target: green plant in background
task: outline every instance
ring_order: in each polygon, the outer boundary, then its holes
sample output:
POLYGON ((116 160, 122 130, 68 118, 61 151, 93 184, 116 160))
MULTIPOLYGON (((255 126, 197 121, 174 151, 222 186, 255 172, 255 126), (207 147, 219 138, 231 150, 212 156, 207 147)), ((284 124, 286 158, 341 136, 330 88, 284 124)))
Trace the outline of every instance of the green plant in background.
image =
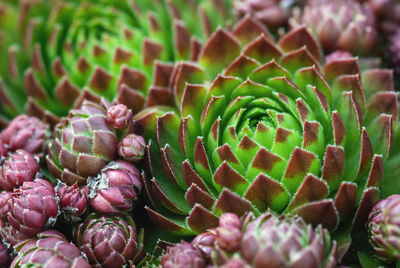
POLYGON ((103 0, 99 1, 45 0, 22 0, 20 1, 5 1, 0 4, 2 15, 0 19, 0 32, 3 37, 0 42, 1 57, 5 60, 0 69, 2 80, 0 87, 0 115, 3 123, 20 113, 25 112, 53 123, 58 122, 58 117, 66 115, 71 108, 79 104, 84 97, 96 101, 99 96, 125 104, 136 112, 146 105, 165 104, 169 102, 168 93, 159 87, 148 89, 150 84, 157 85, 163 74, 172 68, 167 64, 159 64, 157 60, 170 61, 194 59, 203 39, 219 26, 223 26, 229 23, 229 1, 184 1, 180 0, 168 1, 133 1, 127 0, 119 1, 103 0), (192 20, 199 12, 203 23, 192 20))

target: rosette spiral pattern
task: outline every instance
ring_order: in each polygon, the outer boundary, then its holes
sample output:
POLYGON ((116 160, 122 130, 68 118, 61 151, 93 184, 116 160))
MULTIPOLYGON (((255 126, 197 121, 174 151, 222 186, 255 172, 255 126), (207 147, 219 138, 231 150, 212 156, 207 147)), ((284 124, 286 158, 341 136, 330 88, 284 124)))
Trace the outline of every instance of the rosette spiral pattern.
POLYGON ((53 143, 49 145, 49 154, 46 158, 48 168, 54 176, 69 185, 76 183, 80 185, 86 184, 87 177, 92 176, 96 176, 104 166, 116 157, 118 140, 116 131, 107 123, 106 116, 107 108, 111 106, 103 98, 101 104, 97 104, 93 102, 85 100, 80 109, 71 110, 68 117, 63 119, 55 128, 54 133, 54 139, 53 143))
POLYGON ((371 211, 369 217, 368 228, 370 243, 374 249, 379 259, 389 263, 400 260, 399 241, 399 219, 400 215, 399 211, 400 207, 400 195, 392 195, 378 202, 371 211))
POLYGON ((1 141, 9 151, 15 151, 19 149, 22 149, 28 152, 39 156, 43 155, 43 153, 46 147, 46 143, 50 136, 50 130, 49 125, 41 121, 34 117, 29 117, 25 115, 20 115, 12 120, 7 127, 1 134, 1 141))
POLYGON ((3 190, 8 191, 13 191, 13 189, 18 187, 22 185, 26 181, 33 181, 36 175, 39 170, 39 165, 36 160, 32 154, 23 150, 18 150, 3 161, 3 163, 0 167, 0 186, 3 190))
POLYGON ((138 133, 150 140, 146 150, 148 168, 147 183, 144 187, 153 203, 153 207, 147 209, 151 218, 163 228, 179 234, 199 233, 218 224, 218 217, 224 212, 233 212, 239 215, 249 211, 259 214, 269 208, 278 213, 300 214, 308 223, 321 224, 332 231, 341 223, 360 227, 366 220, 368 211, 377 200, 384 161, 388 156, 392 142, 392 127, 397 121, 398 106, 397 95, 393 90, 392 71, 378 69, 360 72, 356 58, 338 59, 321 65, 318 44, 304 27, 297 28, 285 35, 275 45, 265 34, 261 25, 249 18, 245 18, 234 27, 231 33, 221 29, 216 31, 201 50, 198 63, 184 62, 177 64, 171 78, 170 88, 173 93, 179 110, 165 108, 150 108, 135 116, 135 125, 138 133), (378 85, 377 79, 388 82, 378 85))
POLYGON ((57 231, 49 230, 38 234, 36 237, 23 241, 15 245, 14 249, 19 253, 14 259, 10 267, 60 267, 83 268, 89 268, 91 267, 81 251, 74 245, 68 242, 68 241, 64 235, 57 231))
POLYGON ((92 267, 122 267, 125 265, 129 266, 137 263, 140 259, 142 251, 143 233, 137 233, 135 225, 133 221, 129 216, 124 219, 119 217, 99 217, 93 214, 92 213, 78 228, 75 234, 76 242, 78 246, 86 255, 92 267))
POLYGON ((7 219, 11 226, 11 230, 13 228, 18 231, 23 235, 27 237, 31 237, 43 231, 47 228, 53 226, 59 213, 59 209, 57 199, 56 199, 54 187, 48 181, 41 179, 37 179, 33 181, 26 181, 20 187, 15 189, 12 193, 12 198, 8 200, 8 206, 9 210, 7 215, 7 219))
POLYGON ((76 1, 66 0, 21 0, 19 1, 3 1, 0 6, 2 13, 0 20, 0 32, 7 37, 0 41, 1 55, 8 63, 0 67, 0 74, 4 80, 0 84, 0 122, 4 122, 25 111, 54 124, 83 98, 96 98, 102 96, 113 102, 126 104, 135 113, 145 105, 170 102, 170 95, 160 87, 149 90, 149 84, 159 81, 161 74, 170 70, 169 64, 160 65, 155 61, 187 60, 196 56, 203 37, 214 31, 217 25, 224 25, 230 8, 230 1, 141 0, 137 1, 93 0, 76 1), (200 13, 202 23, 198 23, 191 19, 200 13))

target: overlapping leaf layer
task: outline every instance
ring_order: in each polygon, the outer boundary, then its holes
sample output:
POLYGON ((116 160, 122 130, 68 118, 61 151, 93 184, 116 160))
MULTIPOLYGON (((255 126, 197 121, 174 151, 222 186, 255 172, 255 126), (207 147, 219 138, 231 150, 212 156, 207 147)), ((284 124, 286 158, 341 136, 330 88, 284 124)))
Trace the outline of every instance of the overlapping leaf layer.
POLYGON ((147 190, 154 207, 147 209, 152 220, 171 232, 190 234, 198 233, 217 225, 219 216, 224 212, 232 212, 241 215, 248 210, 258 214, 269 208, 279 213, 300 214, 308 223, 321 224, 333 231, 339 224, 346 224, 350 229, 361 225, 365 222, 368 211, 378 198, 380 184, 383 174, 383 162, 388 156, 392 142, 393 126, 397 126, 398 103, 396 94, 393 90, 392 74, 390 70, 377 69, 360 72, 356 58, 338 57, 323 63, 319 45, 304 27, 297 28, 285 35, 275 44, 268 32, 259 24, 250 18, 245 18, 236 25, 231 32, 220 29, 214 32, 200 52, 198 62, 180 62, 174 68, 168 86, 178 108, 154 107, 145 110, 135 117, 135 129, 151 141, 147 148, 147 190))

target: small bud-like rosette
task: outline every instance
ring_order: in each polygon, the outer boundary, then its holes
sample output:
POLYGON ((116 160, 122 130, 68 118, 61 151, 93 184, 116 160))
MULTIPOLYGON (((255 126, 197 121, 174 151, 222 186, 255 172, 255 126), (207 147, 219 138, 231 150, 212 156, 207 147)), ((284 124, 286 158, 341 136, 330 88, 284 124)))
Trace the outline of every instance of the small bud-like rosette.
POLYGON ((76 184, 85 186, 87 177, 97 175, 105 165, 114 159, 116 155, 118 142, 116 134, 112 128, 107 124, 106 117, 107 108, 112 106, 108 103, 104 99, 100 105, 90 101, 84 101, 80 109, 71 110, 68 117, 63 119, 61 123, 57 125, 54 131, 54 139, 53 143, 49 145, 49 154, 46 158, 48 168, 53 175, 68 185, 76 184))
POLYGON ((137 263, 141 258, 143 247, 143 233, 141 232, 138 234, 133 220, 129 217, 122 218, 118 217, 110 217, 98 216, 93 214, 86 218, 85 222, 80 224, 75 234, 76 245, 85 253, 92 267, 123 267, 125 264, 128 268, 137 263))
POLYGON ((117 104, 119 105, 114 105, 110 107, 107 111, 106 118, 106 120, 108 124, 116 129, 121 129, 121 130, 129 127, 132 123, 133 116, 132 112, 127 106, 122 104, 117 104))
POLYGON ((76 183, 71 186, 66 185, 61 183, 55 188, 60 188, 57 191, 57 196, 59 199, 59 204, 62 216, 67 223, 75 223, 81 221, 82 217, 86 210, 88 201, 87 200, 88 191, 88 187, 86 186, 80 189, 76 183))
POLYGON ((148 170, 145 188, 153 207, 147 208, 150 218, 162 228, 181 234, 199 233, 218 224, 218 217, 224 212, 233 212, 239 215, 251 210, 257 215, 269 208, 278 213, 287 213, 301 215, 307 223, 320 224, 332 231, 341 223, 358 228, 366 221, 368 211, 378 199, 380 183, 383 175, 383 161, 388 157, 392 142, 392 127, 397 125, 398 111, 398 97, 393 88, 393 79, 391 70, 377 69, 360 72, 357 58, 335 59, 321 66, 319 45, 304 27, 297 28, 282 36, 277 44, 270 39, 263 26, 250 18, 245 18, 236 25, 230 33, 220 28, 213 34, 201 50, 198 63, 182 62, 176 65, 172 74, 170 86, 179 110, 165 107, 148 108, 135 116, 135 131, 150 141, 146 149, 148 170))
POLYGON ((25 1, 1 6, 2 16, 0 20, 0 31, 3 36, 12 36, 0 40, 1 54, 5 64, 0 70, 0 129, 11 119, 20 113, 26 112, 54 125, 74 107, 84 99, 97 100, 100 96, 119 104, 124 104, 130 108, 134 115, 145 106, 171 103, 171 97, 164 84, 169 82, 164 77, 173 70, 171 64, 157 61, 196 60, 202 40, 215 30, 218 25, 226 25, 232 17, 230 1, 158 1, 142 1, 120 0, 117 4, 113 1, 96 1, 92 0, 80 1, 59 0, 51 5, 42 1, 25 1), (194 24, 193 18, 200 16, 200 21, 194 24), (154 87, 148 88, 152 82, 154 87))
POLYGON ((368 229, 370 242, 375 251, 375 252, 379 259, 388 263, 400 260, 400 195, 392 195, 378 202, 372 209, 369 215, 369 221, 367 225, 368 229))
POLYGON ((137 200, 141 191, 142 185, 140 177, 141 175, 136 167, 124 160, 118 160, 109 163, 106 167, 105 166, 96 177, 90 177, 88 180, 89 194, 88 196, 90 204, 95 211, 101 214, 114 215, 125 215, 133 209, 133 202, 137 200))
POLYGON ((41 179, 35 179, 37 180, 24 182, 23 185, 15 189, 12 193, 12 198, 8 200, 9 212, 7 216, 8 221, 12 227, 27 237, 31 237, 43 231, 47 228, 51 227, 55 224, 59 211, 58 203, 55 194, 54 188, 49 181, 41 179))
POLYGON ((239 218, 236 214, 230 213, 224 213, 221 217, 219 221, 219 226, 216 231, 217 242, 221 249, 227 252, 232 253, 239 249, 242 237, 242 224, 239 218))
POLYGON ((54 230, 50 230, 39 233, 36 237, 20 242, 13 247, 18 254, 11 263, 11 267, 60 267, 83 268, 89 268, 91 267, 86 259, 84 254, 77 247, 71 243, 69 243, 65 236, 59 232, 54 230))
POLYGON ((26 181, 32 181, 35 179, 36 175, 39 170, 39 165, 37 161, 34 156, 30 153, 26 151, 20 149, 13 153, 8 157, 4 161, 0 168, 0 186, 3 190, 7 191, 11 191, 16 188, 22 185, 26 181))
POLYGON ((161 266, 159 267, 166 268, 183 268, 187 267, 196 268, 206 268, 206 261, 201 250, 190 243, 183 241, 182 242, 173 247, 169 247, 166 252, 161 258, 161 266))
POLYGON ((143 157, 144 155, 144 151, 146 143, 143 137, 134 134, 130 134, 125 137, 122 140, 118 145, 118 155, 125 160, 132 162, 136 162, 140 161, 143 157))
POLYGON ((43 154, 44 152, 46 140, 50 137, 50 132, 49 125, 40 121, 40 120, 34 117, 29 117, 25 115, 20 115, 11 121, 6 129, 2 132, 0 137, 2 142, 6 147, 10 151, 15 151, 21 149, 33 154, 43 154))
POLYGON ((369 55, 376 46, 378 39, 374 14, 368 5, 363 5, 355 0, 310 0, 305 7, 299 23, 307 26, 314 35, 320 42, 325 52, 331 52, 335 50, 343 50, 351 52, 354 55, 369 55))

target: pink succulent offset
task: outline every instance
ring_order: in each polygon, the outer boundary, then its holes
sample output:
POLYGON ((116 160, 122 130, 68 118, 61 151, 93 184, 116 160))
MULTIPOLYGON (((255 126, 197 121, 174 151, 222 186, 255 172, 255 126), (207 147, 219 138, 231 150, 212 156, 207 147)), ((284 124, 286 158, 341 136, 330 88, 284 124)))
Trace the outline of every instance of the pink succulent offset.
POLYGON ((38 154, 42 153, 45 146, 45 141, 49 136, 49 125, 41 121, 35 117, 29 117, 25 115, 20 115, 11 121, 6 129, 2 132, 1 137, 2 141, 10 151, 15 151, 19 149, 23 149, 33 154, 38 154))
POLYGON ((394 194, 378 202, 371 210, 369 216, 369 220, 367 227, 369 234, 369 241, 379 259, 387 263, 392 263, 400 260, 400 195, 394 194))
POLYGON ((112 105, 103 99, 100 104, 85 100, 79 109, 71 110, 68 117, 62 119, 60 123, 56 125, 54 132, 54 141, 49 147, 49 153, 46 158, 48 170, 57 178, 68 185, 72 185, 76 182, 80 185, 85 185, 86 181, 89 176, 96 176, 106 164, 113 160, 117 154, 118 139, 115 130, 106 122, 106 115, 108 107, 112 105))
MULTIPOLYGON (((328 53, 337 50, 341 50, 348 51, 355 55, 366 55, 371 52, 374 48, 378 38, 374 15, 371 9, 367 6, 361 4, 354 0, 314 0, 309 1, 303 12, 302 17, 298 23, 305 24, 319 40, 324 51, 328 53)), ((292 23, 296 24, 293 19, 292 23)))
POLYGON ((132 204, 138 197, 141 191, 142 185, 140 178, 140 174, 137 168, 128 162, 123 160, 117 160, 109 163, 96 177, 92 177, 88 179, 89 193, 89 201, 94 210, 101 214, 116 215, 122 215, 128 213, 132 208, 132 204))
POLYGON ((218 267, 223 268, 251 268, 254 266, 249 265, 244 261, 239 258, 238 256, 234 256, 231 260, 228 261, 224 264, 218 267))
POLYGON ((169 247, 166 252, 161 259, 161 268, 185 268, 189 267, 194 268, 202 268, 206 267, 206 259, 201 250, 190 243, 183 241, 182 242, 173 247, 169 247))
POLYGON ((239 249, 242 237, 242 224, 239 218, 236 214, 230 213, 226 213, 221 216, 219 222, 219 226, 216 230, 217 237, 217 241, 220 247, 224 250, 228 252, 234 252, 239 249))
POLYGON ((85 222, 80 225, 75 233, 76 243, 86 255, 92 267, 121 267, 124 265, 130 266, 137 263, 141 257, 142 249, 142 234, 138 235, 134 223, 130 217, 126 217, 125 219, 118 217, 99 217, 93 214, 86 219, 85 222))
POLYGON ((20 186, 26 181, 33 181, 36 175, 39 170, 39 165, 37 161, 33 155, 25 150, 20 149, 13 153, 9 157, 5 159, 2 166, 0 166, 0 185, 3 190, 7 191, 11 191, 15 188, 20 186))
POLYGON ((65 221, 69 223, 74 223, 80 221, 82 216, 86 210, 87 204, 87 200, 88 190, 87 186, 81 189, 80 189, 76 183, 71 186, 63 185, 58 189, 57 194, 59 201, 60 209, 62 214, 65 221))
POLYGON ((129 134, 119 143, 118 148, 118 155, 125 160, 132 162, 136 162, 140 161, 143 157, 144 155, 144 151, 146 144, 146 143, 143 137, 133 134, 129 134))
POLYGON ((211 229, 207 232, 203 233, 196 236, 191 243, 194 247, 198 248, 202 251, 204 256, 208 259, 211 258, 211 255, 214 250, 216 241, 216 234, 214 230, 211 229))
POLYGON ((11 267, 60 267, 83 268, 89 268, 91 267, 85 258, 83 253, 74 245, 68 242, 64 235, 54 230, 48 230, 50 231, 45 231, 37 235, 37 237, 26 240, 19 243, 14 247, 18 254, 11 264, 11 267))
POLYGON ((126 105, 122 104, 118 104, 118 105, 111 106, 107 111, 106 118, 108 124, 112 126, 116 129, 125 129, 131 127, 132 127, 133 114, 132 112, 126 105))
POLYGON ((42 179, 37 179, 33 181, 24 182, 22 186, 14 190, 12 194, 12 198, 8 201, 9 211, 7 218, 12 227, 29 237, 33 236, 54 224, 59 212, 58 204, 55 195, 55 190, 51 183, 42 179))

